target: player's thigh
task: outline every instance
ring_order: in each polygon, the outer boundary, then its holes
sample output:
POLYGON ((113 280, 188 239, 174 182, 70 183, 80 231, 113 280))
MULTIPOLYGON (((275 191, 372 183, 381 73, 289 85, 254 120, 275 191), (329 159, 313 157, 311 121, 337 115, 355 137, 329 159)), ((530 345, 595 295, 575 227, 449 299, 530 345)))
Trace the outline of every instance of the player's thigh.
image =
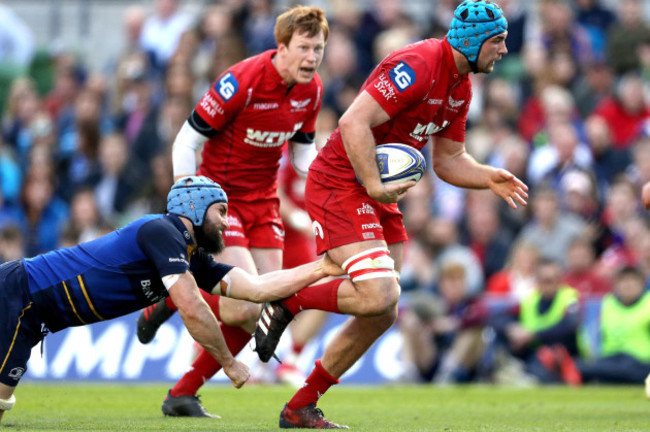
MULTIPOLYGON (((362 314, 375 315, 387 310, 395 303, 396 303, 400 293, 400 289, 395 276, 390 268, 376 268, 375 264, 370 263, 367 269, 363 268, 362 260, 358 262, 360 267, 357 271, 364 272, 368 270, 377 272, 375 277, 366 274, 365 277, 357 278, 353 277, 355 272, 351 275, 355 289, 354 295, 367 306, 367 311, 360 313, 362 314)), ((341 266, 351 261, 362 259, 365 253, 369 253, 373 250, 380 249, 389 249, 384 240, 371 240, 347 244, 330 249, 326 252, 334 262, 341 266)), ((401 248, 397 245, 394 252, 401 252, 401 248)))
POLYGON ((251 253, 248 248, 240 246, 228 246, 219 254, 214 256, 215 260, 222 263, 238 267, 246 271, 251 274, 256 275, 258 274, 257 267, 251 253))
POLYGON ((282 249, 272 248, 251 248, 250 252, 257 268, 259 274, 264 274, 273 271, 280 270, 282 267, 282 256, 283 252, 282 249))

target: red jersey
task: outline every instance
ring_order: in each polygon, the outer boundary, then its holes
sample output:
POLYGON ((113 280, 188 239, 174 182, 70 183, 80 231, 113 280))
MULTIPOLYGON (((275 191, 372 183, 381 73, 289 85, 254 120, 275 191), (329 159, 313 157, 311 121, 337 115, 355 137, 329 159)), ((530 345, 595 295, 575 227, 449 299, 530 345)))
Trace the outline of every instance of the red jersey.
MULTIPOLYGON (((390 117, 388 121, 371 129, 377 145, 388 143, 402 143, 420 149, 426 145, 430 136, 440 136, 464 143, 467 114, 471 99, 471 82, 468 76, 459 74, 454 59, 451 45, 445 40, 427 39, 397 50, 386 57, 374 70, 362 86, 360 92, 365 91, 376 100, 390 117)), ((355 175, 346 153, 338 128, 332 135, 309 169, 349 180, 355 180, 355 175)))
POLYGON ((198 174, 206 176, 219 183, 230 198, 246 201, 275 197, 277 187, 277 173, 283 145, 298 132, 311 133, 315 132, 315 121, 321 105, 322 83, 317 73, 308 84, 287 85, 273 65, 271 60, 277 50, 269 50, 234 65, 221 75, 195 107, 196 112, 218 133, 206 142, 198 174))

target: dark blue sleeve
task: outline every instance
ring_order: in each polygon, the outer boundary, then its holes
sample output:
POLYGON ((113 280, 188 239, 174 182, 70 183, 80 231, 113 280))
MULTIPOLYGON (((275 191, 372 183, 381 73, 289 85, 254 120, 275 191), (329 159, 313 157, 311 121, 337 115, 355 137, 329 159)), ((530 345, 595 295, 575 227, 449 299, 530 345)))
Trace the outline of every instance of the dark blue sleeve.
POLYGON ((174 274, 184 274, 189 268, 187 244, 179 230, 174 225, 164 218, 158 218, 141 225, 137 235, 137 242, 142 251, 158 271, 161 277, 174 274))
POLYGON ((216 284, 220 282, 223 278, 234 266, 216 262, 210 254, 206 253, 201 249, 198 249, 192 257, 190 267, 198 286, 205 291, 210 293, 216 284))

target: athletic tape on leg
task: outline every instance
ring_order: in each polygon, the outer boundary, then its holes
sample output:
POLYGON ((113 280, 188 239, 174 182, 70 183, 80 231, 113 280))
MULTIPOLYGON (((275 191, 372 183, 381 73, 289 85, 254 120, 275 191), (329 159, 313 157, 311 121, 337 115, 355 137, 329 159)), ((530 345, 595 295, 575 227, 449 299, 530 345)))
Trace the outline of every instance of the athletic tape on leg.
POLYGON ((0 399, 0 411, 6 411, 10 410, 14 407, 16 400, 15 395, 12 394, 10 398, 8 399, 0 399))
POLYGON ((353 282, 377 278, 396 277, 396 273, 394 267, 394 260, 390 257, 388 248, 378 247, 364 251, 349 258, 343 263, 342 267, 349 275, 353 282))

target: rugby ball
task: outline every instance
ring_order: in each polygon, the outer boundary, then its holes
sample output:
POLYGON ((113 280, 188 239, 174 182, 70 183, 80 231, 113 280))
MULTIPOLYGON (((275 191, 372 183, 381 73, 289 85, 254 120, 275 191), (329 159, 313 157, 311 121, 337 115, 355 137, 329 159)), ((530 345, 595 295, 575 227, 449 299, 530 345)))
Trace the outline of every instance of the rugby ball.
POLYGON ((390 143, 376 146, 376 157, 381 179, 384 184, 402 183, 412 180, 419 181, 423 174, 426 168, 426 162, 420 151, 408 145, 395 143, 390 143))

